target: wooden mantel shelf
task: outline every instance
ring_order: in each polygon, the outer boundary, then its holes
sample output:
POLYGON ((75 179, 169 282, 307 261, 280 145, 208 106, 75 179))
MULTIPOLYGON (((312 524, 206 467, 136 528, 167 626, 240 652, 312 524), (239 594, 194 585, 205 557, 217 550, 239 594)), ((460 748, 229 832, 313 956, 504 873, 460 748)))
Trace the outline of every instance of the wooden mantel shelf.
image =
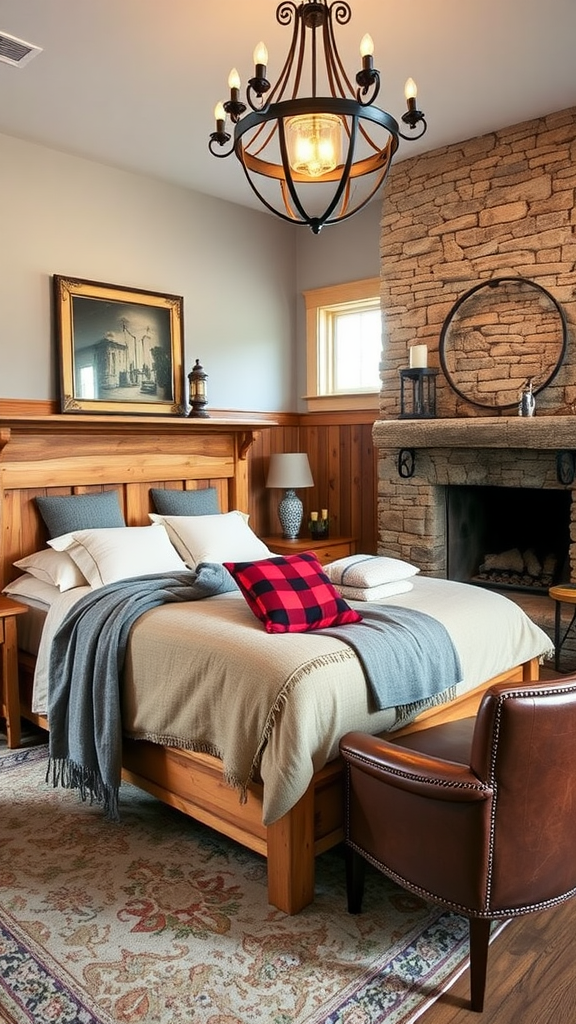
POLYGON ((67 414, 56 414, 47 416, 28 417, 22 416, 0 416, 0 431, 8 429, 23 433, 38 433, 38 431, 67 435, 110 433, 119 434, 163 434, 176 435, 193 433, 220 433, 233 431, 256 430, 277 425, 275 421, 267 419, 199 418, 191 418, 180 416, 130 416, 67 414))
POLYGON ((544 449, 576 449, 576 416, 535 415, 534 417, 482 417, 415 420, 377 420, 373 428, 373 440, 376 447, 382 449, 402 447, 419 448, 473 448, 544 449))
POLYGON ((162 447, 167 451, 177 447, 181 451, 195 447, 198 454, 221 451, 228 441, 232 442, 241 461, 245 459, 258 431, 276 425, 272 420, 217 418, 192 418, 173 416, 128 416, 68 414, 55 414, 46 416, 30 417, 24 416, 0 417, 0 461, 18 459, 23 445, 36 443, 37 458, 67 458, 73 450, 78 457, 78 438, 82 438, 82 450, 85 455, 94 454, 100 446, 110 456, 114 450, 128 452, 131 447, 141 452, 146 448, 151 452, 162 447))
POLYGON ((127 416, 103 416, 55 414, 41 417, 0 417, 0 488, 24 487, 33 474, 39 479, 43 474, 48 482, 44 486, 69 488, 80 484, 87 464, 100 460, 98 474, 92 474, 91 484, 115 484, 118 480, 138 482, 194 479, 229 478, 230 484, 229 505, 246 510, 248 498, 247 455, 258 431, 274 425, 270 420, 243 419, 127 416))

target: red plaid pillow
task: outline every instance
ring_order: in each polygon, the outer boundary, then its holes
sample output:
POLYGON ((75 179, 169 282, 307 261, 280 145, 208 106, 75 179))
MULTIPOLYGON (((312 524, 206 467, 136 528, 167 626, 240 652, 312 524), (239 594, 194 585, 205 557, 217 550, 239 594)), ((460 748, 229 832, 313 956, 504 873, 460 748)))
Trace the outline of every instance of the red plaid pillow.
POLYGON ((275 557, 254 562, 223 562, 235 580, 253 612, 264 624, 267 632, 272 633, 308 631, 341 624, 361 621, 361 615, 350 607, 338 593, 325 573, 313 552, 306 552, 299 554, 275 557))

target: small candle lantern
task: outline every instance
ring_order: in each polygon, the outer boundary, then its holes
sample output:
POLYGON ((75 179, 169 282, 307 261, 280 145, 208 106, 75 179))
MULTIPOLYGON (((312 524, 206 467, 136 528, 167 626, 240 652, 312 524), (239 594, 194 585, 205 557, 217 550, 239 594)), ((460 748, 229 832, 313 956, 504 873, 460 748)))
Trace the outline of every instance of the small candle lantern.
POLYGON ((197 358, 195 364, 192 370, 188 375, 189 387, 189 399, 191 407, 188 416, 192 418, 209 418, 209 415, 205 408, 208 403, 206 381, 208 375, 204 372, 203 368, 197 358))
POLYGON ((316 511, 310 513, 309 526, 310 534, 312 538, 320 538, 327 539, 329 534, 329 526, 328 509, 322 509, 320 513, 316 511))
POLYGON ((436 378, 438 373, 438 369, 420 368, 400 369, 400 418, 432 418, 436 416, 436 378))

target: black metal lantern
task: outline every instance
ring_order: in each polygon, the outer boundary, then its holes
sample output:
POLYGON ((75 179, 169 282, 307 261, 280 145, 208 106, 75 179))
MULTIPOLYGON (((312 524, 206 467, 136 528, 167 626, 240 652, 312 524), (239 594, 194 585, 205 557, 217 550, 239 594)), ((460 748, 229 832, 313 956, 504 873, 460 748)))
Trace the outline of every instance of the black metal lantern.
POLYGON ((188 416, 192 418, 209 418, 209 415, 205 408, 208 402, 206 381, 208 375, 204 372, 203 368, 197 358, 195 364, 192 370, 188 375, 189 387, 189 399, 191 407, 188 416))
POLYGON ((434 418, 436 414, 436 378, 438 374, 438 369, 418 368, 400 369, 400 381, 401 385, 400 400, 400 418, 434 418))

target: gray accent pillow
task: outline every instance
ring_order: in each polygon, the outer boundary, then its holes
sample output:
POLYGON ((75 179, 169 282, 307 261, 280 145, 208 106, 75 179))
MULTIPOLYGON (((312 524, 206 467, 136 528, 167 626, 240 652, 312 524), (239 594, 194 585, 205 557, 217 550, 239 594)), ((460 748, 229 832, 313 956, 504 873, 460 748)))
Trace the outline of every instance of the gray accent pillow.
POLYGON ((156 512, 162 515, 181 516, 198 516, 219 514, 220 510, 217 491, 213 486, 199 490, 189 490, 161 489, 151 488, 152 501, 156 512))
POLYGON ((126 527, 116 489, 79 495, 36 497, 35 501, 48 531, 49 539, 79 530, 88 529, 126 527))

